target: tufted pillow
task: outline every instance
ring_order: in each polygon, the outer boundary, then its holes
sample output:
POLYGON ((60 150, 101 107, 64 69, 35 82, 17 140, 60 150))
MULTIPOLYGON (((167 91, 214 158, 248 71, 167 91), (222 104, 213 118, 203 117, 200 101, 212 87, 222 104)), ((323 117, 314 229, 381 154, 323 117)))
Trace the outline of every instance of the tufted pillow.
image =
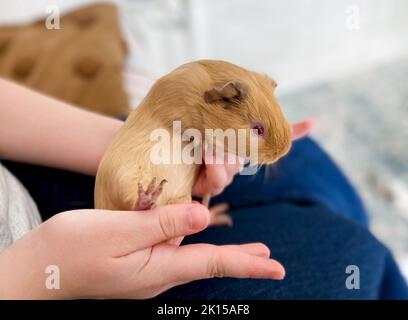
POLYGON ((83 7, 68 13, 60 18, 60 29, 47 29, 45 25, 45 19, 22 26, 10 26, 0 27, 0 76, 19 82, 39 91, 84 108, 101 113, 115 116, 129 114, 129 102, 125 91, 122 77, 124 62, 126 55, 126 47, 122 38, 117 9, 113 4, 103 3, 83 7))

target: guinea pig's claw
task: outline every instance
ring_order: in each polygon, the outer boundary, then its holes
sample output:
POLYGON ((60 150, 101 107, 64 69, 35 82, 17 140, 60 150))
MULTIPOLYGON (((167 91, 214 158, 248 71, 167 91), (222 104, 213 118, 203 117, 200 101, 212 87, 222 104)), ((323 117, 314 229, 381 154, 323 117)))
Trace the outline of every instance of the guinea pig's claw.
POLYGON ((138 186, 138 199, 136 203, 133 208, 133 210, 148 210, 152 208, 153 208, 157 199, 162 192, 164 184, 168 181, 164 179, 159 183, 161 184, 157 185, 156 184, 156 177, 152 179, 152 180, 149 184, 145 192, 142 185, 139 181, 138 186))

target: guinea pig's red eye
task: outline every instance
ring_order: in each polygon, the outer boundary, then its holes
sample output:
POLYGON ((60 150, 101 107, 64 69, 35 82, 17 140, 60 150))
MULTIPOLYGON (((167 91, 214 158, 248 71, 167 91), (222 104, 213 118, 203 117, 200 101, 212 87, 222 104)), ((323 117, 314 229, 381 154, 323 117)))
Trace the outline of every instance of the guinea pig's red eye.
POLYGON ((256 130, 258 136, 263 136, 265 131, 263 126, 260 124, 254 124, 252 127, 253 130, 256 130))

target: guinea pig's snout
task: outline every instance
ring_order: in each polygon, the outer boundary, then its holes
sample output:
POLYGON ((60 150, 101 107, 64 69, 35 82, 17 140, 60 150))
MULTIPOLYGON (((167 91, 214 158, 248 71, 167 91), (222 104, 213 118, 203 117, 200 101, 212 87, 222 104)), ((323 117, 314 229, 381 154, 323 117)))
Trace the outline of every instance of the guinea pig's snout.
POLYGON ((285 121, 284 132, 282 135, 283 135, 282 144, 281 157, 285 155, 289 152, 292 145, 292 130, 290 126, 290 124, 285 121))
POLYGON ((291 136, 292 134, 290 125, 285 121, 282 124, 281 128, 280 128, 274 133, 272 133, 272 137, 271 138, 273 142, 272 152, 275 159, 275 161, 282 157, 288 153, 292 145, 292 141, 291 136))
POLYGON ((291 147, 292 143, 292 138, 291 140, 292 133, 291 128, 289 124, 283 117, 278 121, 271 121, 269 124, 266 120, 266 124, 259 122, 253 123, 251 124, 252 134, 258 136, 258 154, 260 162, 265 163, 273 163, 288 153, 291 147))

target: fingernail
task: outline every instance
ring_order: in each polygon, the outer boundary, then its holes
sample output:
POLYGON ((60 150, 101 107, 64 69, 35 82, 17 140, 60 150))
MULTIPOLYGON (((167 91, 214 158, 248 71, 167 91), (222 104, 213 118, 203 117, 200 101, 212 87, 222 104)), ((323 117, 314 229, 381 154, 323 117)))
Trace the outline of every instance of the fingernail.
MULTIPOLYGON (((273 276, 271 277, 275 280, 283 280, 285 278, 286 272, 284 267, 279 263, 278 263, 280 267, 281 270, 274 272, 273 276)), ((275 267, 276 269, 276 266, 275 267)))
POLYGON ((282 274, 280 273, 273 277, 274 280, 283 280, 285 278, 285 274, 284 273, 282 274))
POLYGON ((208 213, 206 213, 206 208, 201 205, 197 205, 192 207, 189 210, 189 221, 191 229, 199 229, 203 228, 208 224, 207 219, 208 221, 208 213))

